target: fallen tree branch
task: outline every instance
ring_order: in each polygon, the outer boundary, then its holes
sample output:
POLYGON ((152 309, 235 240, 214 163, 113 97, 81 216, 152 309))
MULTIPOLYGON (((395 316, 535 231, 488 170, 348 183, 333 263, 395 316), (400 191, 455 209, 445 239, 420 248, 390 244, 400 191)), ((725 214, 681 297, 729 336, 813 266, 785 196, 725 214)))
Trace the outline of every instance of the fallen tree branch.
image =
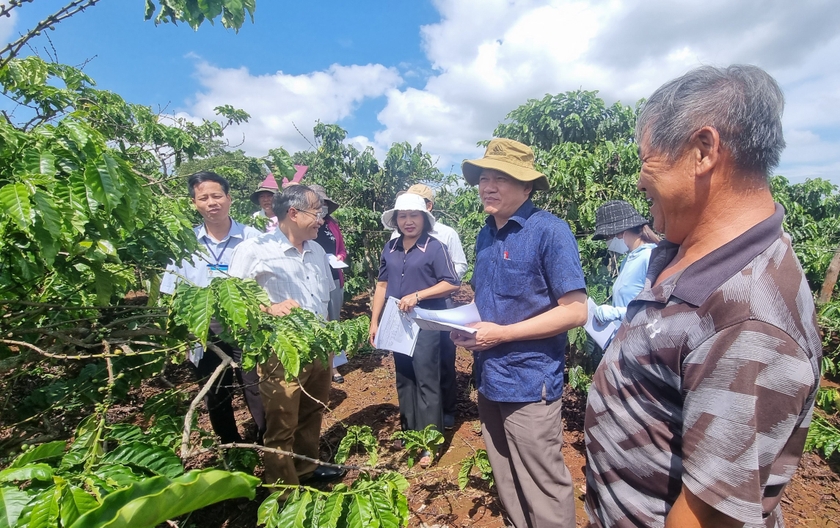
MULTIPOLYGON (((295 453, 275 448, 266 447, 258 444, 236 443, 227 443, 214 446, 216 448, 230 449, 231 448, 248 448, 289 457, 313 463, 319 466, 335 468, 345 470, 350 470, 374 472, 381 472, 387 470, 381 470, 369 467, 365 467, 337 464, 326 462, 295 453)), ((214 448, 205 448, 199 452, 205 452, 214 448)))
POLYGON ((214 351, 223 359, 214 371, 191 403, 184 420, 184 429, 182 435, 180 454, 181 458, 186 460, 190 455, 189 439, 191 432, 191 427, 192 417, 197 407, 204 397, 209 391, 215 381, 232 362, 232 358, 216 347, 218 351, 214 351))
POLYGON ((128 353, 123 352, 119 353, 112 353, 90 354, 80 355, 82 354, 73 355, 57 354, 46 351, 28 342, 5 339, 0 339, 0 343, 27 348, 43 356, 63 360, 75 360, 96 359, 111 358, 129 356, 139 356, 144 355, 159 354, 169 350, 169 348, 160 350, 143 351, 128 353))

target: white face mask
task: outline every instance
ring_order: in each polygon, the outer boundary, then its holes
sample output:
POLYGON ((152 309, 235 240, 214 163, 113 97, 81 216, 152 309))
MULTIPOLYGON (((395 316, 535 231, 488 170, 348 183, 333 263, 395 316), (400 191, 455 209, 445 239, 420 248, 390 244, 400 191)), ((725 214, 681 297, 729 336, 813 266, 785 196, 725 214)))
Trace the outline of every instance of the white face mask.
POLYGON ((607 249, 612 252, 620 254, 625 254, 630 250, 626 244, 623 239, 623 236, 617 236, 610 240, 607 249))

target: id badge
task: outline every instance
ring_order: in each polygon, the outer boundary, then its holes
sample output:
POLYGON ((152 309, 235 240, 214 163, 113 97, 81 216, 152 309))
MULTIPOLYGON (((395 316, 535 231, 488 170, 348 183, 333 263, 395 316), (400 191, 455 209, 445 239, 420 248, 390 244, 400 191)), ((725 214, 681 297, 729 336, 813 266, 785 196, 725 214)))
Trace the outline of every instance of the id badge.
POLYGON ((229 266, 225 264, 208 264, 208 271, 210 279, 217 278, 223 278, 228 276, 228 272, 229 266))

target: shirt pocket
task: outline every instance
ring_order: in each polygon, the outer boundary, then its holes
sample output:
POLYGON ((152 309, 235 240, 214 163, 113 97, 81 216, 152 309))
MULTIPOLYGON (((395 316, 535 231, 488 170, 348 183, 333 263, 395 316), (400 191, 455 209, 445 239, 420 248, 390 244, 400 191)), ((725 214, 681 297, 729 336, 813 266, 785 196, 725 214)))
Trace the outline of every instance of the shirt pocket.
POLYGON ((525 261, 517 261, 508 259, 504 259, 498 262, 493 283, 494 283, 493 290, 495 294, 501 297, 520 297, 529 292, 532 288, 533 276, 534 274, 530 263, 525 261))

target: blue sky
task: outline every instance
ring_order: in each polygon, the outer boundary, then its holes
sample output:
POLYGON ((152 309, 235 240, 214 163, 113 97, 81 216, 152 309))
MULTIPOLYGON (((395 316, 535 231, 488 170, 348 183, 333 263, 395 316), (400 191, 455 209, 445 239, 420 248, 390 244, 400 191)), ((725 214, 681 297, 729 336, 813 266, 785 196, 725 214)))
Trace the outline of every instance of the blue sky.
MULTIPOLYGON (((724 65, 737 62, 758 64, 777 77, 788 98, 784 124, 788 147, 777 172, 796 182, 819 176, 840 184, 840 13, 832 0, 710 0, 702 4, 669 0, 482 0, 285 2, 257 0, 256 23, 247 22, 239 33, 206 24, 194 33, 188 26, 156 25, 143 21, 143 0, 103 0, 93 8, 61 23, 49 34, 60 62, 78 65, 89 59, 84 70, 103 88, 117 92, 131 102, 147 104, 183 118, 212 118, 214 106, 227 103, 251 113, 250 123, 229 130, 229 141, 255 156, 265 155, 268 149, 280 145, 292 151, 310 148, 295 126, 310 137, 315 120, 340 123, 358 147, 373 146, 381 158, 392 142, 422 143, 444 171, 456 168, 464 158, 482 155, 475 142, 487 138, 505 114, 528 99, 579 88, 598 90, 608 103, 618 100, 631 105, 666 81, 700 64, 724 65)), ((17 9, 15 18, 0 20, 0 40, 6 41, 67 2, 40 0, 17 9)), ((32 46, 44 57, 51 44, 41 37, 32 46)))

